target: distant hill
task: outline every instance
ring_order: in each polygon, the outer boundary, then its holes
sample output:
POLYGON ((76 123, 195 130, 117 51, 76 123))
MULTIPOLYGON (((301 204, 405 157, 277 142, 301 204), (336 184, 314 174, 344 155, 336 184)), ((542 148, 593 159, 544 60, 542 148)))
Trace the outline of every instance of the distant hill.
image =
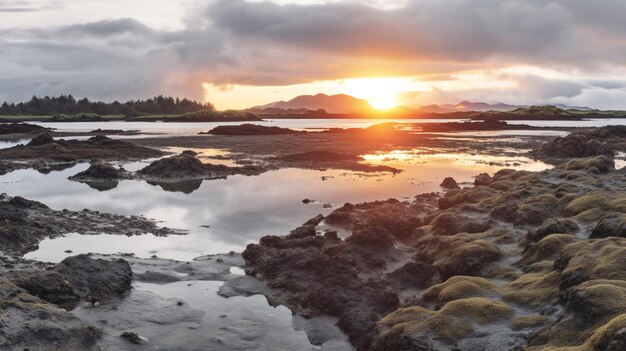
MULTIPOLYGON (((483 102, 473 102, 465 100, 456 104, 435 104, 418 107, 399 106, 387 111, 383 112, 375 110, 366 100, 356 98, 349 95, 342 94, 334 95, 320 94, 314 95, 304 95, 296 97, 288 101, 280 101, 250 108, 248 111, 261 115, 312 115, 335 114, 379 114, 383 113, 390 114, 412 114, 416 115, 435 114, 443 114, 459 112, 486 112, 490 111, 501 112, 509 112, 517 109, 530 107, 530 105, 514 105, 502 103, 496 103, 492 104, 483 102)), ((575 107, 564 105, 555 105, 556 107, 566 110, 575 109, 583 111, 590 109, 584 107, 575 107)))
MULTIPOLYGON (((439 113, 462 112, 480 112, 495 111, 506 112, 516 110, 516 109, 530 107, 529 105, 513 105, 502 103, 491 104, 483 102, 471 102, 466 100, 456 104, 436 104, 423 106, 416 109, 417 112, 426 113, 439 113)), ((564 110, 574 109, 581 110, 590 110, 586 107, 581 107, 569 106, 561 104, 553 105, 554 106, 564 110)))
POLYGON ((417 111, 427 113, 438 113, 461 112, 473 111, 477 112, 496 111, 510 111, 514 110, 520 106, 506 104, 500 103, 495 104, 491 104, 483 102, 477 102, 463 101, 456 104, 443 104, 439 105, 435 104, 431 105, 423 106, 417 109, 417 111))
POLYGON ((333 95, 320 94, 314 95, 304 95, 296 97, 288 101, 280 101, 260 106, 258 106, 248 109, 251 111, 271 109, 296 110, 323 110, 329 113, 346 114, 368 112, 372 110, 372 106, 367 101, 343 94, 333 95))

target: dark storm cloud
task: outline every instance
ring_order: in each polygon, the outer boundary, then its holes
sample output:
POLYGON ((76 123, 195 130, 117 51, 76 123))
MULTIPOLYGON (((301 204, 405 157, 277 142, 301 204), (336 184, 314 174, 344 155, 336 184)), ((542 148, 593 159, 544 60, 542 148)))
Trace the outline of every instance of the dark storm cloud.
MULTIPOLYGON (((599 3, 585 0, 552 1, 484 0, 409 0, 404 7, 386 10, 351 1, 312 5, 279 5, 267 2, 251 3, 241 0, 216 0, 195 10, 181 30, 156 30, 132 18, 112 19, 52 28, 10 29, 0 30, 0 99, 19 100, 34 94, 72 93, 106 99, 147 96, 158 93, 202 97, 201 82, 224 84, 279 85, 368 75, 449 77, 456 72, 497 68, 509 65, 535 65, 549 69, 599 74, 612 67, 623 67, 626 63, 626 22, 621 19, 626 10, 626 0, 606 0, 599 3)), ((532 98, 574 98, 587 89, 624 89, 620 79, 597 79, 597 83, 523 76, 507 77, 518 82, 520 95, 525 88, 532 98)), ((25 7, 50 6, 53 2, 39 1, 25 7)), ((0 10, 16 2, 0 1, 0 10)))
POLYGON ((208 14, 216 26, 225 30, 234 37, 240 39, 249 39, 248 43, 257 41, 306 50, 314 50, 342 55, 369 55, 379 57, 402 59, 469 61, 502 58, 527 62, 585 64, 584 57, 604 52, 594 53, 594 49, 600 49, 589 34, 576 29, 575 15, 565 6, 552 1, 472 0, 418 0, 408 1, 405 7, 393 10, 382 10, 356 3, 333 3, 321 5, 290 5, 282 6, 272 3, 250 3, 239 0, 219 0, 209 7, 208 14))

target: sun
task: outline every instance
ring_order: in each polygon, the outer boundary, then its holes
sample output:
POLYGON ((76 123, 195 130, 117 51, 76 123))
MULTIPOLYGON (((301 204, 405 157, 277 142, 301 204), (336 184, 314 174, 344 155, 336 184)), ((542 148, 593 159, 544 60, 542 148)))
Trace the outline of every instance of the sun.
POLYGON ((393 97, 380 97, 382 98, 367 99, 368 103, 375 109, 380 110, 389 110, 399 106, 399 104, 397 103, 393 97))
POLYGON ((378 110, 387 110, 392 109, 400 105, 397 98, 398 94, 410 90, 409 82, 403 78, 356 78, 345 80, 343 84, 345 93, 352 96, 368 101, 372 107, 378 110))

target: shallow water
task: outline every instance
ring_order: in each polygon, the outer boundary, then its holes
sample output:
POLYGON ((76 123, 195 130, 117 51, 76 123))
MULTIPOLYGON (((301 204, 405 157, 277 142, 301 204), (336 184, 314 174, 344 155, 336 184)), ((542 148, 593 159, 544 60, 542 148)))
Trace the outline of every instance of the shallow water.
POLYGON ((148 339, 151 345, 159 350, 180 350, 183 344, 185 350, 217 350, 232 351, 255 350, 280 350, 307 351, 311 350, 348 351, 352 349, 346 339, 333 324, 331 319, 319 319, 318 322, 325 326, 323 336, 329 340, 319 340, 320 345, 314 346, 310 343, 304 330, 309 322, 293 314, 285 307, 269 307, 265 298, 261 296, 223 298, 216 293, 222 282, 212 281, 192 281, 172 283, 163 285, 147 283, 135 283, 131 295, 122 301, 113 312, 105 309, 79 308, 73 312, 80 317, 97 325, 103 320, 110 321, 104 325, 112 334, 110 338, 118 347, 119 341, 115 340, 121 332, 131 330, 148 339), (180 312, 181 322, 169 325, 180 312), (177 306, 178 301, 184 301, 184 307, 177 306), (135 320, 132 314, 138 315, 140 320, 135 320))
MULTIPOLYGON (((154 133, 162 135, 177 136, 196 135, 200 132, 209 130, 219 125, 238 125, 247 122, 207 122, 195 123, 173 122, 135 122, 112 121, 108 122, 73 122, 69 123, 57 122, 37 122, 36 124, 56 129, 61 132, 88 132, 98 128, 107 129, 137 130, 143 133, 154 133)), ((360 128, 386 122, 409 123, 435 123, 468 121, 464 119, 268 119, 263 122, 249 122, 270 126, 276 126, 301 130, 310 129, 341 128, 360 128)), ((532 120, 506 121, 511 124, 526 124, 531 126, 552 127, 598 127, 610 125, 626 125, 626 119, 607 118, 578 121, 536 121, 532 120)), ((530 130, 525 131, 501 131, 500 135, 560 135, 564 132, 557 132, 530 130)), ((138 138, 146 135, 130 135, 128 136, 112 136, 116 138, 138 138)), ((484 132, 461 132, 470 135, 480 135, 484 132)))
MULTIPOLYGON (((57 262, 69 255, 65 250, 71 250, 73 254, 92 252, 105 253, 133 253, 142 257, 156 255, 160 257, 187 260, 205 254, 242 251, 248 243, 257 242, 260 237, 271 234, 282 235, 318 214, 326 214, 346 202, 363 202, 393 197, 403 199, 425 192, 441 191, 439 185, 444 177, 452 176, 460 183, 472 182, 474 176, 482 172, 492 173, 504 167, 532 170, 546 169, 548 165, 522 157, 506 157, 460 154, 423 154, 423 150, 364 155, 367 163, 388 165, 402 169, 402 173, 394 175, 386 173, 362 173, 339 170, 320 171, 296 169, 282 169, 255 176, 234 176, 223 179, 185 182, 174 186, 170 184, 154 185, 141 181, 121 181, 112 189, 105 191, 96 190, 85 184, 70 181, 66 178, 87 168, 87 163, 45 175, 33 170, 20 170, 3 176, 0 191, 40 201, 55 209, 80 210, 84 208, 122 214, 137 214, 162 221, 161 226, 187 230, 189 234, 181 236, 158 237, 152 236, 129 237, 121 235, 78 235, 69 233, 65 237, 41 241, 39 250, 25 256, 46 261, 57 262), (301 202, 306 199, 316 200, 309 204, 301 202)), ((126 169, 137 170, 149 162, 145 161, 125 165, 126 169)), ((220 150, 206 150, 206 154, 219 154, 220 150)))

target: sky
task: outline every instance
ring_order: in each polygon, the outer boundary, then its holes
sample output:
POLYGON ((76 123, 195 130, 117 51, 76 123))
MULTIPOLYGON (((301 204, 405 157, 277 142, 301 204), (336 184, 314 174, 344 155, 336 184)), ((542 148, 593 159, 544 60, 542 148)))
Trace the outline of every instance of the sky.
POLYGON ((218 109, 244 108, 292 98, 304 94, 348 94, 370 101, 374 106, 385 108, 397 105, 418 106, 439 103, 456 103, 463 100, 520 104, 562 104, 608 109, 626 109, 626 1, 544 0, 271 0, 0 0, 0 101, 24 101, 33 96, 69 94, 107 101, 145 98, 160 94, 212 101, 218 109))

